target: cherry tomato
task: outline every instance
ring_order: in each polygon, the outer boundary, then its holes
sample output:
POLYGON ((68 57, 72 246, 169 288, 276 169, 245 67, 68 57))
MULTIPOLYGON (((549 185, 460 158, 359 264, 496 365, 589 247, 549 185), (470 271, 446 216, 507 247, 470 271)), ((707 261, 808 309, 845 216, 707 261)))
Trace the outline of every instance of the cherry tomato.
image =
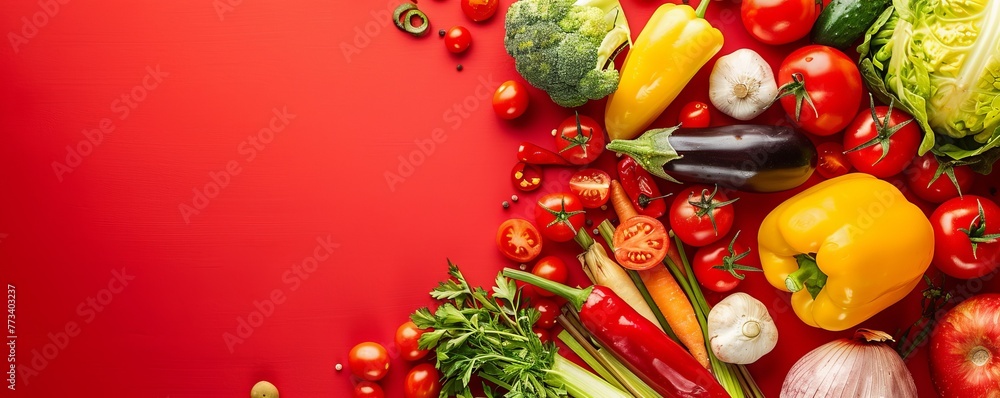
MULTIPOLYGON (((564 262, 559 257, 553 256, 547 256, 538 260, 532 269, 532 273, 546 279, 565 284, 568 278, 568 268, 564 262)), ((542 289, 533 289, 541 296, 551 297, 555 294, 542 289)))
POLYGON ((593 162, 604 150, 605 143, 604 132, 599 123, 592 118, 577 114, 564 120, 557 128, 555 137, 557 152, 572 164, 583 165, 593 162))
POLYGON ((485 21, 493 16, 498 8, 499 0, 463 0, 461 6, 463 12, 470 20, 477 22, 485 21))
POLYGON ((598 169, 589 168, 575 172, 569 180, 570 191, 579 197, 584 208, 598 208, 606 204, 609 198, 611 178, 608 173, 598 169))
POLYGON ((954 165, 949 162, 942 163, 932 153, 928 152, 924 155, 915 159, 905 171, 907 185, 914 194, 924 200, 934 203, 941 203, 949 199, 959 196, 960 192, 968 192, 973 183, 973 172, 968 165, 954 165))
POLYGON ((784 59, 776 77, 783 92, 780 101, 785 112, 792 117, 801 128, 810 133, 821 136, 832 135, 845 128, 857 114, 863 94, 860 72, 851 59, 843 53, 831 47, 819 45, 808 45, 793 52, 784 59), (811 98, 811 104, 805 97, 811 98), (800 109, 796 111, 797 103, 800 109))
POLYGON ((537 257, 541 251, 542 247, 542 238, 536 227, 526 220, 517 218, 513 218, 503 222, 498 229, 496 240, 497 245, 500 251, 505 257, 518 262, 525 262, 530 261, 537 257))
POLYGON ((460 26, 454 26, 447 31, 444 40, 445 45, 448 50, 453 53, 460 53, 466 51, 471 44, 472 39, 470 31, 464 27, 460 26))
POLYGON ((972 195, 965 195, 944 202, 932 213, 930 220, 935 232, 934 253, 933 264, 944 273, 957 278, 968 279, 981 277, 994 271, 1000 264, 1000 207, 988 198, 972 195))
POLYGON ((859 113, 845 131, 843 140, 847 158, 858 171, 870 174, 880 178, 890 177, 903 171, 916 155, 923 133, 912 117, 903 111, 886 106, 875 106, 872 99, 871 109, 859 113))
POLYGON ((546 239, 558 242, 565 242, 573 239, 579 229, 584 225, 585 217, 582 204, 579 198, 571 193, 555 193, 546 195, 539 199, 535 212, 535 220, 538 225, 545 225, 541 232, 546 239))
POLYGON ((750 254, 750 249, 738 239, 739 231, 731 241, 718 241, 698 249, 693 258, 692 267, 699 284, 707 289, 717 292, 727 292, 733 290, 746 276, 738 271, 761 271, 761 269, 739 264, 738 262, 750 254))
POLYGON ((439 371, 430 363, 423 363, 415 366, 409 371, 405 378, 404 385, 404 396, 407 398, 438 398, 441 388, 439 371))
POLYGON ((663 224, 658 220, 649 216, 637 215, 625 221, 617 227, 613 236, 614 255, 619 264, 625 268, 635 270, 643 270, 651 268, 661 263, 666 256, 670 246, 670 242, 663 224))
POLYGON ((535 165, 529 164, 525 162, 518 162, 511 171, 511 182, 519 190, 527 192, 533 191, 541 186, 543 173, 541 168, 535 165))
POLYGON ((504 119, 513 119, 519 117, 527 110, 529 102, 528 92, 524 85, 514 80, 508 80, 501 84, 495 91, 492 101, 492 105, 495 112, 498 116, 504 119))
POLYGON ((710 111, 708 106, 705 102, 693 101, 684 105, 680 110, 679 121, 682 126, 686 128, 702 128, 710 126, 710 111))
POLYGON ((713 188, 702 185, 693 185, 678 193, 671 206, 669 213, 669 222, 674 233, 686 244, 698 247, 704 246, 714 242, 729 233, 733 224, 734 216, 734 210, 732 205, 738 198, 730 200, 725 193, 718 192, 718 187, 713 188))
POLYGON ((801 39, 809 33, 821 10, 821 5, 814 0, 743 0, 741 8, 741 15, 744 26, 752 37, 763 43, 772 45, 785 44, 801 39))
POLYGON ((536 327, 532 329, 533 333, 537 336, 542 343, 547 343, 551 342, 551 334, 549 330, 541 328, 536 327))
POLYGON ((366 381, 361 381, 356 384, 354 390, 354 398, 384 398, 384 393, 381 387, 377 384, 373 382, 364 380, 366 381))
POLYGON ((816 170, 824 179, 829 179, 846 174, 851 171, 851 165, 847 157, 844 153, 843 147, 839 142, 825 142, 817 146, 818 161, 816 170))
MULTIPOLYGON (((532 307, 540 313, 540 316, 538 320, 535 324, 536 327, 544 329, 548 329, 552 327, 556 324, 556 319, 561 313, 559 305, 553 300, 541 298, 532 299, 532 307)), ((536 289, 540 291, 543 289, 536 289)))
POLYGON ((399 351, 402 358, 408 361, 415 361, 425 356, 429 352, 425 350, 418 349, 418 341, 421 335, 429 331, 420 329, 411 321, 407 321, 397 328, 395 336, 395 341, 396 347, 399 351))
POLYGON ((349 354, 348 364, 352 374, 359 378, 364 380, 375 381, 382 379, 388 371, 389 365, 389 359, 387 350, 380 344, 373 342, 364 342, 353 347, 349 354))

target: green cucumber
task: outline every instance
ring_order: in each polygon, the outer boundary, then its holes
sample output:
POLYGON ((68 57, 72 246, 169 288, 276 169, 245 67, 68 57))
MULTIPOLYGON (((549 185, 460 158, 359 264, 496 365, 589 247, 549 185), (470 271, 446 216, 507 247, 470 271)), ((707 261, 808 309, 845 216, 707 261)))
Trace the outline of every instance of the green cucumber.
POLYGON ((892 0, 833 0, 822 11, 811 30, 811 38, 814 43, 826 45, 841 49, 845 49, 855 43, 867 30, 874 21, 890 4, 892 0))

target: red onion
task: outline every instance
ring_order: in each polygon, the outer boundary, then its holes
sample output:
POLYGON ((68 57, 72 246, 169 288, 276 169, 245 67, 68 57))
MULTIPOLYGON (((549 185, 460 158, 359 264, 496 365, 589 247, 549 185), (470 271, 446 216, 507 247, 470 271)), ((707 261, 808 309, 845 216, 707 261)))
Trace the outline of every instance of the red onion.
POLYGON ((780 398, 809 397, 825 397, 830 398, 845 397, 870 397, 917 398, 917 390, 913 379, 900 356, 884 341, 892 341, 891 336, 883 332, 859 328, 852 339, 839 339, 823 345, 808 353, 796 362, 787 374, 782 387, 780 398))

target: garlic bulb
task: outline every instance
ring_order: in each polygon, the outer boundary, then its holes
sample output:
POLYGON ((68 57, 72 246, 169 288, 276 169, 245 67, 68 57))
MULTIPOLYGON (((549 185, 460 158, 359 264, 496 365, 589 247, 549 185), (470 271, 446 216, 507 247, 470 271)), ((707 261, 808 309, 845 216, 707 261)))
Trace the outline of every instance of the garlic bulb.
POLYGON ((773 73, 769 64, 756 52, 750 49, 740 49, 718 59, 711 74, 709 82, 710 99, 714 106, 723 113, 739 120, 750 120, 757 116, 768 108, 777 94, 777 87, 773 73))
POLYGON ((817 397, 837 398, 870 397, 918 398, 917 390, 912 376, 900 356, 885 342, 892 340, 891 336, 883 332, 859 328, 853 339, 839 339, 823 345, 806 354, 793 365, 786 376, 780 394, 780 398, 817 397))
POLYGON ((722 300, 710 311, 707 322, 710 343, 712 350, 719 359, 727 363, 740 364, 750 364, 769 352, 776 346, 778 335, 777 329, 764 304, 747 294, 743 293, 734 293, 722 300))

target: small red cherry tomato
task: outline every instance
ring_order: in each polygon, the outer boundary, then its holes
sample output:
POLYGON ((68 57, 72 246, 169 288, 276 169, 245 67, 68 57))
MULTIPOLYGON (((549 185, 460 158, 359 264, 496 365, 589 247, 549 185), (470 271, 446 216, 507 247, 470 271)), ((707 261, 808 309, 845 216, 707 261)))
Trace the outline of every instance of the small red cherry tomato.
POLYGON ((387 350, 380 344, 372 342, 364 342, 353 347, 349 354, 348 364, 351 371, 355 376, 364 380, 375 381, 382 379, 389 369, 389 359, 387 350))
POLYGON ((524 85, 514 80, 508 80, 501 84, 495 91, 492 101, 492 105, 495 112, 498 116, 504 119, 513 119, 522 115, 527 109, 529 102, 527 90, 524 85))
POLYGON ((377 384, 371 381, 364 380, 359 382, 355 385, 354 392, 354 398, 384 398, 384 393, 381 387, 377 384))
POLYGON ((832 142, 825 142, 817 146, 818 161, 816 170, 824 179, 829 179, 846 174, 851 170, 852 166, 844 152, 843 146, 839 143, 830 141, 832 142))
POLYGON ((425 356, 428 351, 419 349, 418 345, 418 341, 421 335, 427 332, 428 330, 419 329, 412 321, 407 321, 398 328, 395 335, 395 341, 396 347, 399 351, 402 358, 408 361, 415 361, 425 356))
POLYGON ((710 126, 710 111, 708 106, 705 102, 693 101, 686 104, 681 108, 678 120, 683 127, 688 128, 702 128, 710 126))
POLYGON ((499 0, 462 0, 461 7, 464 14, 473 21, 478 22, 484 21, 492 17, 498 8, 499 0))
POLYGON ((472 39, 470 31, 464 27, 460 26, 456 26, 449 29, 446 33, 444 40, 446 48, 453 53, 460 53, 466 51, 471 44, 472 39))

